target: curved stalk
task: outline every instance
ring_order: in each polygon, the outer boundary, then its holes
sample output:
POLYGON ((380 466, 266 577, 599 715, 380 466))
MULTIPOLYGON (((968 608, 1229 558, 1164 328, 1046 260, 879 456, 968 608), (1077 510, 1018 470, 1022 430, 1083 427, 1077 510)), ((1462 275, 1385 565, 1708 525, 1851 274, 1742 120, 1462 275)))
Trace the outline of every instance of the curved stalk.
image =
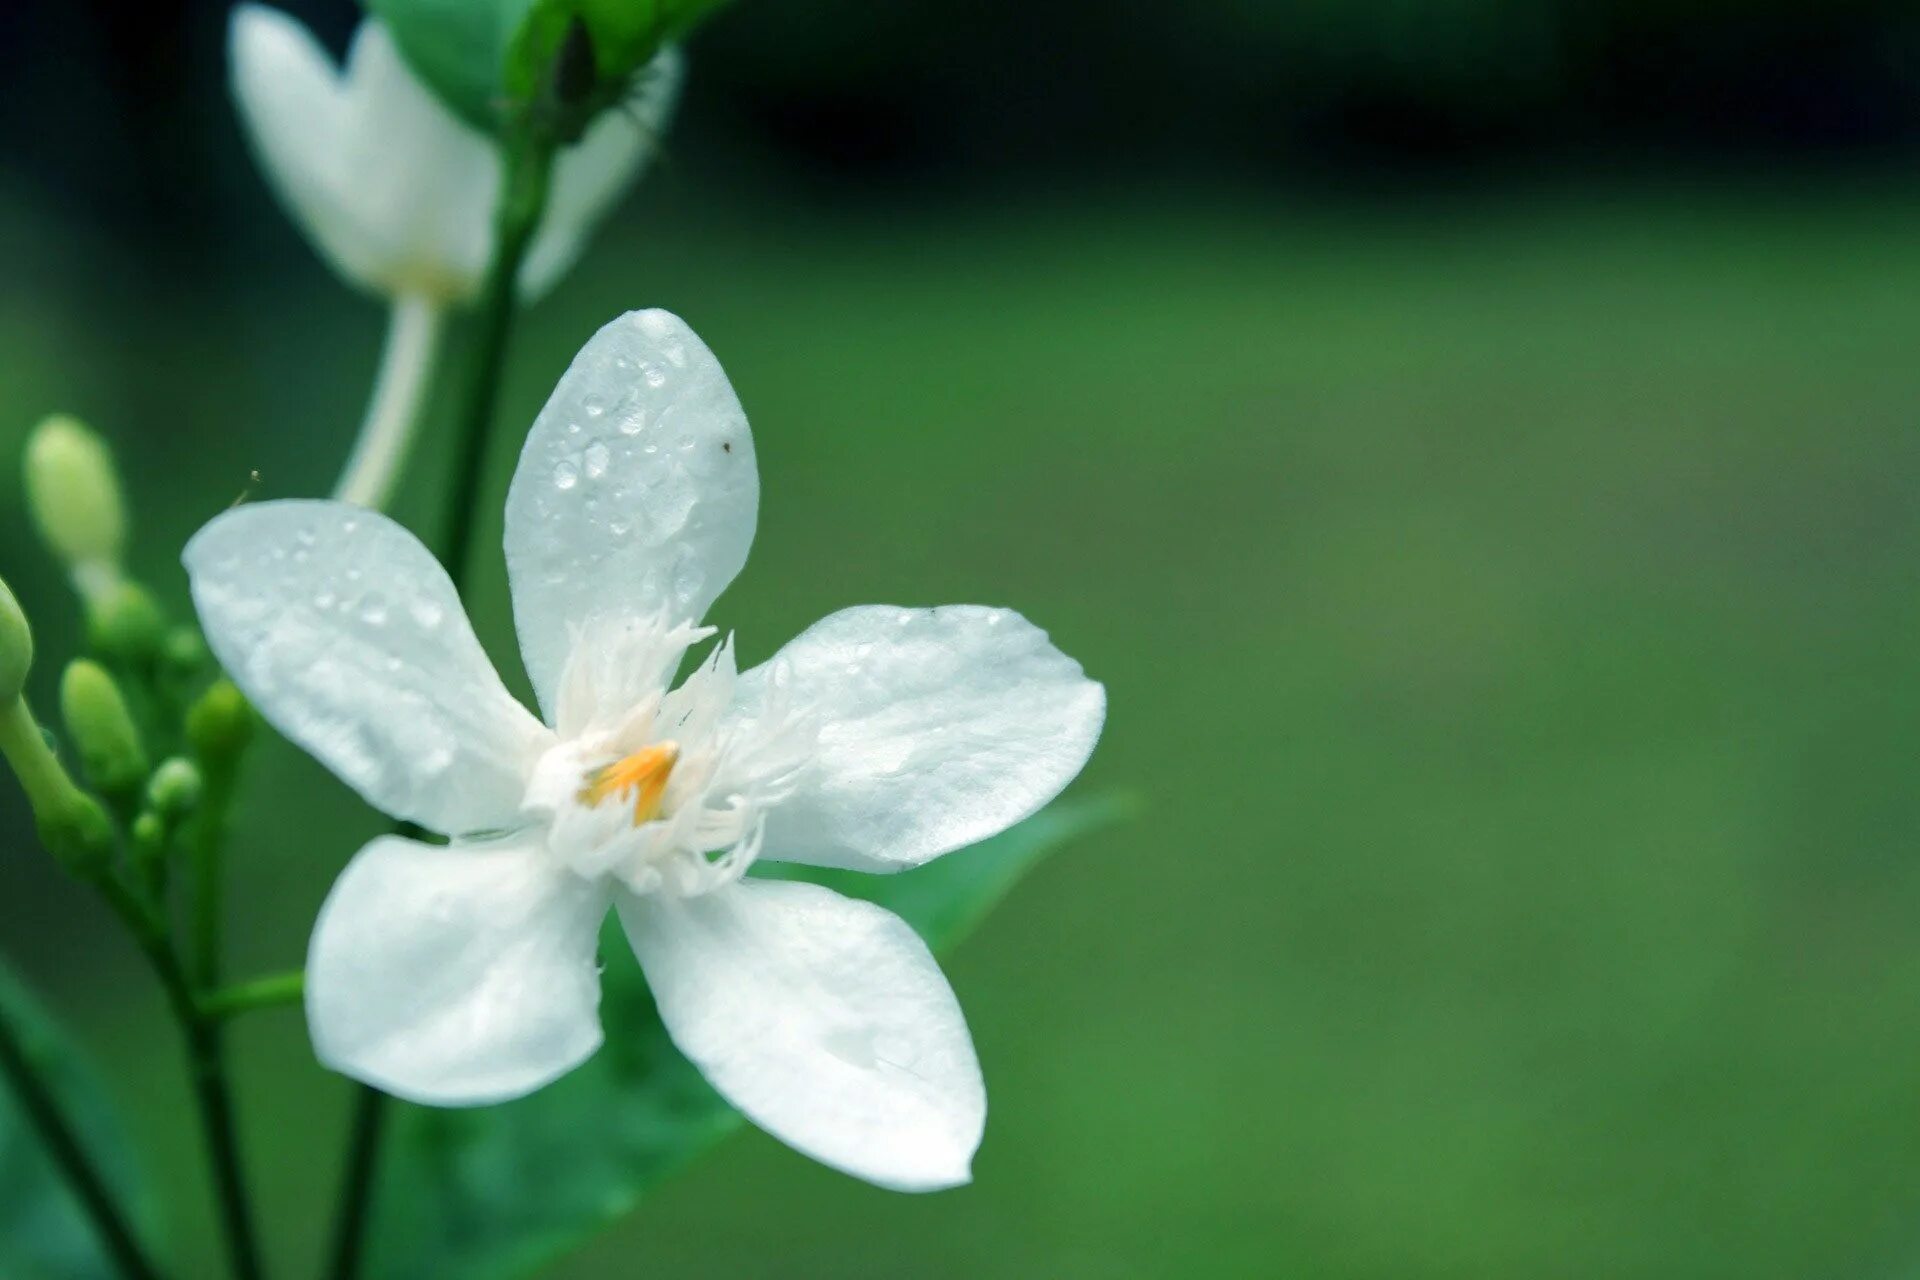
POLYGON ((366 412, 352 451, 333 493, 338 500, 379 511, 390 500, 408 456, 443 329, 444 308, 437 300, 418 294, 400 294, 393 301, 385 343, 366 412))

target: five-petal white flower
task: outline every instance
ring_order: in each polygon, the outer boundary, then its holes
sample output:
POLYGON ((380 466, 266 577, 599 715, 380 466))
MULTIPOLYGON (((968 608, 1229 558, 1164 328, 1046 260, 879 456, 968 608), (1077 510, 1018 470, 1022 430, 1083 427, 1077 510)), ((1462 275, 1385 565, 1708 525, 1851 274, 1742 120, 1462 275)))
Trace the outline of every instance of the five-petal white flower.
MULTIPOLYGON (((383 296, 421 296, 442 304, 463 301, 476 294, 492 255, 492 219, 502 173, 493 145, 453 115, 410 71, 378 18, 363 20, 341 71, 304 27, 286 14, 257 4, 243 4, 233 12, 229 33, 232 90, 256 153, 282 203, 328 261, 348 281, 383 296)), ((673 107, 681 77, 681 56, 668 49, 641 74, 641 92, 628 110, 606 112, 555 163, 548 208, 520 274, 521 291, 530 298, 544 294, 575 261, 592 229, 640 174, 673 107)))
POLYGON ((956 998, 920 939, 892 913, 809 884, 743 877, 756 857, 889 873, 991 836, 1046 804, 1083 766, 1103 725, 1105 692, 1023 618, 1001 609, 857 607, 826 617, 761 666, 738 674, 730 639, 719 642, 678 688, 668 688, 688 646, 713 632, 695 624, 744 564, 755 527, 759 487, 748 423, 717 361, 677 317, 649 310, 606 325, 577 356, 530 432, 507 502, 505 540, 517 631, 545 724, 510 697, 481 650, 446 574, 416 539, 389 519, 335 502, 285 501, 243 507, 213 520, 186 548, 193 594, 213 650, 264 715, 380 809, 453 838, 447 846, 383 836, 359 852, 324 904, 309 953, 308 1012, 317 1054, 332 1067, 409 1099, 443 1105, 484 1104, 529 1092, 573 1068, 600 1045, 596 938, 609 905, 616 909, 675 1042, 741 1112, 800 1151, 883 1186, 920 1191, 964 1183, 984 1125, 985 1091, 956 998))

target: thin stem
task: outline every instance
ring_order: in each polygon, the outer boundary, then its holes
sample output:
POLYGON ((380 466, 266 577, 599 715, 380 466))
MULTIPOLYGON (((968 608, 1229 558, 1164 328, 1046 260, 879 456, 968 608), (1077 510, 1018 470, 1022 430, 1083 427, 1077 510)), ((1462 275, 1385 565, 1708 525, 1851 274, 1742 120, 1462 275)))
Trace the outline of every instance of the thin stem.
POLYGON ((245 1012, 299 1003, 304 997, 305 974, 302 970, 271 975, 225 987, 202 995, 199 999, 198 1006, 203 1017, 225 1020, 245 1012))
POLYGON ((362 1084, 356 1092, 351 1134, 343 1179, 343 1190, 335 1226, 332 1258, 328 1274, 331 1280, 356 1280, 360 1273, 366 1233, 371 1215, 371 1197, 388 1100, 380 1090, 362 1084))
POLYGON ((389 502, 407 459, 437 351, 445 311, 438 300, 419 294, 402 294, 394 298, 383 352, 363 421, 352 452, 333 493, 338 500, 377 510, 389 502))
POLYGON ((190 971, 197 988, 214 989, 220 979, 225 893, 225 851, 228 820, 238 776, 229 761, 204 760, 203 765, 203 791, 200 805, 189 826, 187 845, 192 884, 190 922, 190 971))
POLYGON ((124 922, 161 983, 186 1040, 189 1072, 214 1180, 232 1273, 240 1280, 258 1280, 262 1273, 259 1247, 240 1158, 233 1103, 225 1066, 223 1038, 219 1019, 202 1012, 190 978, 168 937, 164 918, 120 880, 109 874, 98 881, 96 886, 124 922))
POLYGON ((504 179, 500 203, 495 212, 495 250, 477 305, 476 328, 457 418, 456 457, 442 560, 457 588, 465 586, 490 435, 517 299, 517 284, 524 255, 545 210, 554 151, 551 144, 525 137, 503 151, 504 179))
POLYGON ((46 1084, 32 1054, 5 1008, 0 1006, 0 1070, 11 1087, 23 1111, 121 1273, 130 1280, 159 1280, 160 1273, 146 1256, 114 1198, 46 1084))
POLYGON ((233 1102, 225 1068, 224 1041, 221 1025, 217 1019, 197 1017, 187 1025, 189 1066, 226 1233, 231 1270, 239 1280, 258 1280, 262 1273, 259 1248, 239 1152, 233 1102))
MULTIPOLYGON (((458 404, 455 466, 441 559, 457 590, 464 589, 472 557, 475 520, 485 469, 489 439, 516 305, 518 280, 524 256, 545 211, 555 144, 525 129, 502 145, 503 185, 494 217, 495 248, 477 304, 476 327, 458 404)), ((337 1212, 330 1276, 335 1280, 355 1280, 360 1272, 388 1100, 380 1091, 363 1085, 357 1097, 353 1130, 337 1212)))

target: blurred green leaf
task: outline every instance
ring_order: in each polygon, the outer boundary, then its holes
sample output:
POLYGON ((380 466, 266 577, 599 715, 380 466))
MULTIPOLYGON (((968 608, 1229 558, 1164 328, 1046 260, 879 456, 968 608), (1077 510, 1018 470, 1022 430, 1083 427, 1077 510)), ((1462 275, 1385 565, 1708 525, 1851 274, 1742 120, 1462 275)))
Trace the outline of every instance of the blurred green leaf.
MULTIPOLYGON (((7 1086, 0 1082, 0 1275, 10 1280, 93 1280, 118 1273, 90 1223, 7 1086)), ((90 1065, 5 966, 0 964, 0 1003, 22 1042, 22 1050, 56 1096, 82 1144, 128 1212, 141 1207, 131 1191, 137 1184, 129 1147, 90 1065)))
POLYGON ((475 127, 490 135, 498 132, 506 102, 503 74, 507 58, 530 14, 541 0, 367 0, 369 10, 384 22, 409 66, 457 113, 475 127))
MULTIPOLYGON (((607 960, 602 1011, 609 1041, 583 1068, 528 1098, 496 1108, 468 1111, 408 1108, 398 1123, 389 1181, 376 1229, 376 1274, 394 1278, 430 1275, 458 1280, 500 1280, 530 1274, 632 1210, 648 1188, 741 1124, 741 1119, 673 1047, 617 925, 610 924, 602 946, 607 960)), ((781 878, 812 880, 886 906, 908 920, 936 950, 954 945, 1039 860, 1068 840, 1116 820, 1129 806, 1107 799, 1059 804, 994 839, 897 876, 866 876, 768 865, 781 878)))
POLYGON ((669 40, 680 35, 723 0, 368 0, 369 7, 387 26, 409 65, 454 111, 483 132, 497 135, 508 118, 538 97, 575 18, 581 20, 591 41, 598 84, 585 95, 597 110, 613 104, 625 93, 630 78, 669 40))

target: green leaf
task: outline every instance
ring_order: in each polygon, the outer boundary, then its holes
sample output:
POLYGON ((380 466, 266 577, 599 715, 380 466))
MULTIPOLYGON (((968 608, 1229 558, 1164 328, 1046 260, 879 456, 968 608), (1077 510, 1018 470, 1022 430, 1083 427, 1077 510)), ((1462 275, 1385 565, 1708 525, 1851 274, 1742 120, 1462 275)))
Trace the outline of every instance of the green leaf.
MULTIPOLYGON (((602 1010, 608 1043, 584 1067, 527 1099, 477 1112, 408 1108, 399 1119, 386 1191, 375 1228, 375 1274, 387 1277, 437 1276, 455 1280, 506 1280, 536 1271, 631 1211, 647 1189, 743 1123, 671 1044, 618 927, 610 924, 602 946, 607 963, 602 1010)), ((1110 800, 1059 804, 996 838, 896 876, 867 876, 768 865, 764 870, 792 879, 808 879, 885 906, 907 919, 937 951, 954 945, 1039 859, 1076 836, 1111 823, 1127 810, 1125 802, 1110 800)))
POLYGON ((507 59, 530 15, 542 0, 368 0, 368 9, 385 24, 408 65, 455 112, 478 129, 490 135, 498 133, 509 102, 504 85, 507 59))
MULTIPOLYGON (((12 1280, 96 1280, 119 1272, 101 1246, 97 1235, 6 1082, 0 1080, 0 1275, 12 1280)), ((123 1211, 134 1213, 137 1228, 141 1204, 132 1193, 137 1183, 129 1148, 93 1072, 78 1048, 65 1037, 6 966, 0 964, 0 1008, 21 1043, 22 1052, 51 1091, 85 1151, 111 1187, 123 1211)))
POLYGON ((369 0, 369 8, 386 24, 408 64, 457 114, 484 132, 498 135, 509 118, 540 99, 569 28, 576 18, 584 24, 593 48, 598 87, 589 94, 595 110, 611 105, 625 92, 629 79, 668 41, 676 38, 723 0, 369 0))

